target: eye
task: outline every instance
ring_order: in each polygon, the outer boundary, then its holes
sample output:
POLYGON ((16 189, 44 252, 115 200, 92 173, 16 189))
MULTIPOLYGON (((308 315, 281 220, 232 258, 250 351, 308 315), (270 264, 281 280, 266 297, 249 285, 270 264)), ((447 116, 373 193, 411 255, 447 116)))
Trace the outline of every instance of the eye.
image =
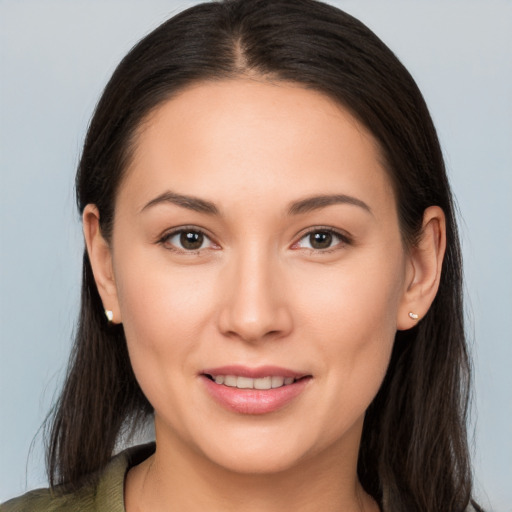
POLYGON ((181 252, 196 252, 206 248, 214 248, 216 246, 205 233, 199 230, 186 228, 184 228, 165 234, 159 242, 172 249, 181 252))
POLYGON ((291 248, 303 248, 318 251, 324 251, 335 248, 340 245, 344 245, 350 243, 348 237, 331 229, 316 229, 311 231, 305 235, 297 242, 291 248))

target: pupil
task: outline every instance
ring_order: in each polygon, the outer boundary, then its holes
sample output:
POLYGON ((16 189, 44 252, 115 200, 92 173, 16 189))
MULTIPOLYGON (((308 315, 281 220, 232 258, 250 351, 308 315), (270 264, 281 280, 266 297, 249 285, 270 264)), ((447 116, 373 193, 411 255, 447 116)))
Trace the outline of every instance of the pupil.
POLYGON ((182 232, 180 236, 180 242, 182 246, 186 249, 191 250, 197 250, 202 246, 204 237, 202 233, 194 232, 182 232))
POLYGON ((310 235, 310 242, 311 246, 315 249, 324 249, 330 247, 332 242, 332 234, 328 232, 317 232, 310 235))

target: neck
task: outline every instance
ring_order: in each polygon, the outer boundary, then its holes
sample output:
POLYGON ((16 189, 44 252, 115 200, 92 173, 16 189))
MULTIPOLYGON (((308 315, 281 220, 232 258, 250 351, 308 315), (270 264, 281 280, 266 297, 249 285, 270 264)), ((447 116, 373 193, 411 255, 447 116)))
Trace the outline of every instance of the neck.
POLYGON ((374 500, 364 492, 357 479, 357 450, 350 450, 344 453, 336 447, 332 447, 285 470, 263 474, 250 474, 234 472, 219 466, 183 445, 170 446, 163 442, 157 442, 157 449, 154 455, 129 472, 126 483, 125 502, 127 512, 156 512, 173 509, 188 512, 227 512, 244 510, 244 512, 281 512, 288 509, 297 512, 316 512, 320 510, 327 512, 379 512, 374 500))

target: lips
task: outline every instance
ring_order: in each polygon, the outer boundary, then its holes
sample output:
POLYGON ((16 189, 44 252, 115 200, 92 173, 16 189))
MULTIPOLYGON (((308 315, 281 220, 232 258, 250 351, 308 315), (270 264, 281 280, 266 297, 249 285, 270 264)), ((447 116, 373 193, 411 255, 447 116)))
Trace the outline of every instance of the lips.
POLYGON ((287 369, 269 366, 256 368, 250 368, 238 366, 225 367, 205 370, 201 376, 209 395, 222 407, 234 412, 244 414, 264 414, 276 411, 286 406, 302 393, 311 379, 311 375, 300 373, 287 369))

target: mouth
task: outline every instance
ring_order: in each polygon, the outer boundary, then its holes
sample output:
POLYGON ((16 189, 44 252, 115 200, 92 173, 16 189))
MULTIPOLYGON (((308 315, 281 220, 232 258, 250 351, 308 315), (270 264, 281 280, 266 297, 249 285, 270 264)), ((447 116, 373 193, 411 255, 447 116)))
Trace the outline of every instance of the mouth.
POLYGON ((210 397, 218 404, 224 408, 239 414, 259 415, 274 412, 281 409, 298 399, 305 391, 309 383, 313 378, 311 374, 300 373, 287 369, 270 366, 251 368, 235 365, 203 371, 200 376, 210 397))

